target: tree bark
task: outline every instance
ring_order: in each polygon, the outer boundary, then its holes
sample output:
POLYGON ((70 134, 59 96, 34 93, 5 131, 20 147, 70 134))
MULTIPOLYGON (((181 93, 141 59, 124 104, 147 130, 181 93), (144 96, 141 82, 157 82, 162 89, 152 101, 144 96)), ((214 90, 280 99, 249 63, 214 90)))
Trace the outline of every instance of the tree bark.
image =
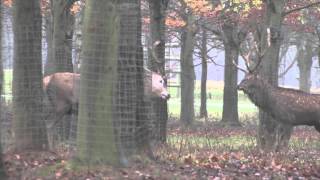
POLYGON ((46 128, 43 119, 43 101, 42 78, 41 43, 41 23, 40 4, 38 0, 31 0, 27 1, 23 0, 16 0, 14 6, 14 55, 13 78, 13 125, 15 148, 17 151, 29 149, 38 150, 42 150, 47 148, 48 142, 47 143, 46 128))
MULTIPOLYGON (((261 36, 261 48, 263 51, 266 50, 262 60, 262 70, 261 75, 268 81, 275 86, 279 85, 278 84, 278 72, 279 56, 281 41, 281 28, 282 18, 281 14, 287 0, 271 0, 265 2, 266 6, 266 12, 264 16, 263 30, 261 36), (270 38, 268 41, 268 35, 267 31, 268 27, 270 30, 270 38), (271 42, 270 46, 269 47, 268 42, 271 42)), ((287 147, 291 134, 292 130, 292 126, 286 125, 281 124, 275 120, 268 114, 260 110, 259 116, 260 120, 258 134, 258 145, 262 150, 271 151, 278 151, 283 148, 287 147)))
POLYGON ((144 96, 143 77, 144 73, 143 64, 143 56, 141 38, 141 23, 140 0, 118 0, 118 4, 120 16, 120 30, 119 47, 118 70, 118 79, 116 100, 117 112, 117 116, 116 125, 119 130, 118 135, 120 142, 120 150, 122 154, 129 155, 133 153, 146 151, 148 153, 152 153, 149 145, 150 135, 148 113, 144 96))
MULTIPOLYGON (((152 45, 159 40, 159 45, 155 46, 153 50, 156 57, 149 55, 150 59, 149 64, 150 69, 156 72, 158 69, 162 75, 165 76, 165 22, 166 12, 168 0, 161 0, 163 1, 155 0, 149 0, 150 18, 151 39, 152 45)), ((155 115, 155 133, 154 131, 156 141, 160 142, 165 143, 167 138, 167 133, 166 133, 168 117, 167 101, 159 98, 153 98, 152 103, 153 111, 155 115)), ((149 54, 153 54, 150 51, 149 54)))
POLYGON ((230 25, 223 25, 223 40, 225 52, 225 59, 224 78, 224 82, 223 105, 223 113, 221 123, 228 126, 240 126, 238 114, 238 103, 237 82, 238 74, 236 66, 232 63, 238 63, 239 50, 240 46, 240 40, 234 39, 234 34, 238 32, 236 32, 234 27, 230 25))
POLYGON ((207 33, 205 28, 203 28, 201 46, 201 59, 202 65, 201 63, 202 68, 201 75, 201 96, 200 113, 200 118, 205 118, 206 122, 208 118, 207 105, 207 33))
POLYGON ((79 115, 77 141, 77 159, 81 164, 90 165, 108 164, 115 165, 119 165, 119 160, 117 148, 115 140, 114 128, 113 124, 114 112, 113 98, 115 94, 114 89, 117 79, 117 65, 119 20, 117 14, 116 2, 112 0, 96 0, 87 2, 84 22, 83 43, 83 59, 81 71, 81 77, 79 109, 79 115))
POLYGON ((73 72, 72 57, 72 40, 73 32, 74 16, 70 12, 70 8, 72 4, 71 1, 73 0, 52 0, 52 21, 53 25, 52 26, 52 30, 48 29, 48 33, 52 32, 52 35, 47 35, 48 37, 52 36, 52 46, 52 51, 50 54, 50 48, 48 55, 54 56, 48 59, 46 66, 45 73, 46 75, 51 74, 57 72, 73 72))
POLYGON ((193 61, 193 56, 194 46, 195 40, 196 28, 194 24, 194 18, 192 14, 188 14, 187 17, 187 24, 185 28, 183 30, 181 40, 181 73, 181 107, 180 118, 181 122, 185 125, 190 125, 193 123, 195 114, 194 109, 194 87, 195 75, 193 61))
POLYGON ((299 72, 299 89, 306 92, 310 92, 311 84, 311 77, 312 59, 313 54, 312 49, 313 51, 311 42, 307 39, 302 39, 300 43, 297 46, 297 57, 299 72))

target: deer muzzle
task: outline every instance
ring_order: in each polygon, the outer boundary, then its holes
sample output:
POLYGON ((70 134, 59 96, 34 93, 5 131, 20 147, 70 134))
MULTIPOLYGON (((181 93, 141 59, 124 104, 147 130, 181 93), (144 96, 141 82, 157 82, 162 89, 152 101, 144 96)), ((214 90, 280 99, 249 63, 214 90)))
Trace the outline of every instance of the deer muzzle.
POLYGON ((237 90, 241 90, 241 91, 245 89, 240 85, 237 85, 237 90))
POLYGON ((166 100, 170 99, 171 95, 170 97, 170 94, 166 93, 161 93, 160 97, 162 97, 160 98, 166 100))

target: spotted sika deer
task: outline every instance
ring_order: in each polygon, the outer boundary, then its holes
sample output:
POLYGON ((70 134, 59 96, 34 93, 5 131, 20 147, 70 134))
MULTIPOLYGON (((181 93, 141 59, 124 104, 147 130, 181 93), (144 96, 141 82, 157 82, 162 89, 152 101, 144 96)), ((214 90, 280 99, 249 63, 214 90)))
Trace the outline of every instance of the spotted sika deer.
POLYGON ((287 88, 273 86, 266 80, 258 74, 256 70, 259 65, 261 61, 262 57, 260 57, 258 62, 256 66, 252 69, 249 68, 249 58, 244 57, 247 70, 237 66, 241 71, 245 72, 245 76, 238 86, 238 90, 242 90, 249 98, 255 105, 265 112, 269 114, 276 120, 281 122, 281 123, 293 125, 293 126, 302 125, 314 126, 317 131, 320 132, 320 95, 307 93, 299 90, 287 88))

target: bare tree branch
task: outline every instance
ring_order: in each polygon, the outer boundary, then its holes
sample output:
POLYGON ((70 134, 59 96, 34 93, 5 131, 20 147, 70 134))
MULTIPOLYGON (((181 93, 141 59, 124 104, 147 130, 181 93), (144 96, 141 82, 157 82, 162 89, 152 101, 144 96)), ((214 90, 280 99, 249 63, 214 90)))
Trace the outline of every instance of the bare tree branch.
MULTIPOLYGON (((212 57, 207 54, 206 55, 207 60, 208 58, 207 62, 210 63, 211 63, 217 66, 221 67, 225 67, 225 65, 220 64, 215 61, 213 57, 212 57)), ((194 53, 195 56, 200 58, 201 56, 200 57, 199 53, 194 53)), ((193 65, 195 67, 201 65, 202 64, 200 61, 200 63, 193 65)))
POLYGON ((297 60, 297 58, 294 58, 294 59, 291 63, 285 70, 286 71, 283 71, 280 75, 279 73, 279 78, 283 77, 293 66, 297 60))
POLYGON ((320 1, 316 1, 318 2, 311 3, 304 6, 299 7, 291 9, 282 13, 282 17, 288 16, 287 15, 292 13, 298 11, 308 8, 313 7, 311 6, 316 6, 320 4, 320 1))
POLYGON ((241 67, 234 61, 232 62, 235 67, 239 70, 245 73, 246 74, 250 73, 249 72, 249 71, 241 67))
POLYGON ((218 63, 214 60, 214 58, 207 55, 207 59, 212 63, 217 66, 221 67, 225 67, 225 66, 218 63))

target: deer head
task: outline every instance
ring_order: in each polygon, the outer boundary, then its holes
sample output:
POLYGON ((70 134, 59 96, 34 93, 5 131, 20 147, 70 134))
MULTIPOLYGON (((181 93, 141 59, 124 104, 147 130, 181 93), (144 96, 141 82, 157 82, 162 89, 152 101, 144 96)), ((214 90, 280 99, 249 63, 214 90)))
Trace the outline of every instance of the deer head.
POLYGON ((165 77, 164 77, 157 73, 152 73, 152 94, 154 94, 154 95, 162 98, 163 99, 168 100, 170 97, 170 95, 167 89, 166 81, 165 77))
POLYGON ((152 96, 150 97, 160 97, 161 99, 168 100, 170 97, 170 95, 167 88, 167 77, 165 74, 164 68, 162 68, 160 67, 164 65, 164 59, 161 60, 160 61, 156 52, 157 47, 161 44, 160 40, 156 40, 152 45, 152 48, 149 48, 149 51, 151 51, 151 54, 155 65, 151 71, 145 68, 145 71, 148 76, 149 81, 150 85, 147 86, 146 92, 152 96), (151 83, 150 81, 151 79, 151 83), (150 86, 151 84, 151 88, 150 86))
POLYGON ((170 97, 170 95, 168 91, 166 81, 166 77, 161 75, 159 72, 150 71, 149 69, 145 68, 144 78, 145 88, 145 93, 151 97, 160 97, 161 99, 168 100, 170 97))
POLYGON ((241 50, 240 53, 245 62, 246 69, 244 69, 239 66, 235 63, 234 64, 237 68, 238 69, 245 73, 245 77, 244 78, 237 87, 238 90, 242 90, 243 91, 247 94, 251 94, 251 92, 257 90, 257 88, 259 88, 263 80, 258 74, 258 70, 257 70, 260 65, 264 55, 266 51, 265 51, 261 53, 260 52, 255 44, 255 47, 257 51, 257 55, 258 61, 256 62, 254 67, 252 68, 251 64, 253 64, 251 59, 250 58, 253 51, 252 48, 245 56, 241 50))

